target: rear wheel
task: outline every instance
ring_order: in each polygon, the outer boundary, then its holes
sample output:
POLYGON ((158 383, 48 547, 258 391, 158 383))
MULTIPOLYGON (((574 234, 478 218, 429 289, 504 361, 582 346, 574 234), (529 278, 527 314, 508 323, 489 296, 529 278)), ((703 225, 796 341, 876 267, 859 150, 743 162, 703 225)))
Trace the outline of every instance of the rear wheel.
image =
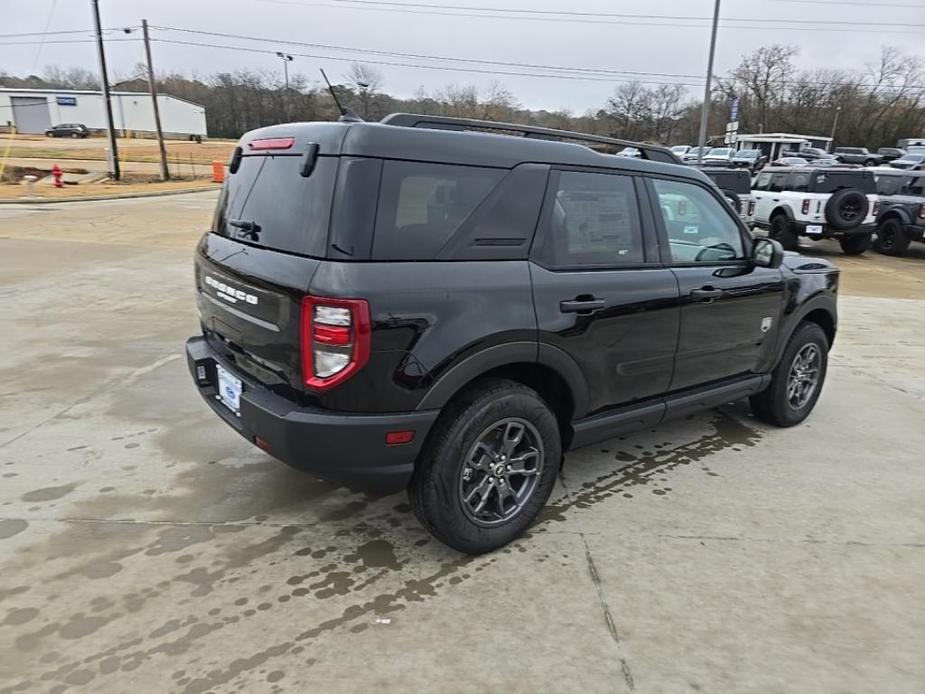
POLYGON ((877 238, 876 247, 879 252, 887 255, 896 256, 901 256, 905 254, 910 244, 910 239, 906 234, 900 220, 893 217, 882 222, 877 231, 877 238))
POLYGON ((844 253, 848 255, 858 255, 863 253, 870 248, 872 240, 872 234, 858 234, 860 235, 843 236, 839 242, 844 253))
POLYGON ((80 137, 79 133, 75 133, 77 132, 73 133, 72 132, 71 136, 73 139, 77 139, 80 137))
POLYGON ((794 332, 779 363, 772 373, 771 383, 766 390, 750 398, 750 404, 755 415, 764 422, 782 427, 793 426, 803 421, 813 409, 821 392, 826 373, 829 345, 827 336, 820 326, 814 323, 804 322, 794 332))
POLYGON ((770 237, 780 242, 784 250, 794 251, 798 249, 799 245, 798 240, 798 235, 786 215, 782 214, 777 214, 770 221, 770 237))
POLYGON ((561 440, 556 418, 537 393, 519 383, 498 379, 478 383, 451 402, 438 421, 418 462, 409 487, 409 499, 416 516, 435 537, 452 548, 471 554, 487 552, 501 547, 522 535, 544 505, 553 487, 561 459, 561 440))
POLYGON ((873 160, 866 160, 864 164, 864 165, 869 167, 877 165, 875 164, 877 163, 873 160))

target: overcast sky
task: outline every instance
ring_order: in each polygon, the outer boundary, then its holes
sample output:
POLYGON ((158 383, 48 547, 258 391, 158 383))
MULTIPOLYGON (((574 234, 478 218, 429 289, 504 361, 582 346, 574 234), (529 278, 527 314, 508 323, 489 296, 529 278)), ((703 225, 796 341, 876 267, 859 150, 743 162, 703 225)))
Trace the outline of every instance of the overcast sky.
MULTIPOLYGON (((281 61, 271 54, 202 46, 206 43, 296 54, 290 70, 316 80, 322 66, 335 81, 344 75, 351 60, 430 65, 439 69, 377 64, 384 77, 384 90, 400 96, 411 96, 421 85, 429 92, 449 84, 475 84, 481 88, 498 79, 528 108, 569 109, 577 113, 603 104, 618 82, 633 76, 593 74, 594 80, 562 79, 445 70, 446 66, 505 72, 536 72, 513 63, 648 73, 639 80, 687 82, 693 92, 701 92, 709 41, 709 22, 690 18, 707 18, 712 14, 713 0, 488 0, 393 0, 101 0, 103 27, 137 26, 143 16, 153 25, 271 38, 279 43, 254 42, 215 36, 155 31, 152 36, 201 45, 153 44, 155 69, 204 76, 217 71, 257 68, 281 71, 281 61), (442 63, 414 57, 364 54, 291 44, 284 41, 331 45, 378 51, 482 60, 502 63, 442 63), (613 14, 672 16, 676 18, 617 17, 613 14), (503 15, 491 9, 521 10, 503 15), (675 78, 650 73, 685 75, 675 78)), ((767 43, 785 43, 798 47, 800 67, 861 68, 877 59, 884 44, 925 58, 925 0, 723 0, 717 52, 717 69, 721 74, 735 65, 742 54, 767 43), (825 30, 803 30, 808 21, 827 23, 812 25, 825 30), (774 20, 774 24, 749 22, 745 20, 774 20)), ((0 34, 88 29, 92 26, 90 0, 5 0, 0 34)), ((88 42, 12 45, 16 42, 36 42, 38 37, 0 37, 0 69, 15 74, 40 73, 45 65, 97 67, 94 45, 88 42)), ((106 44, 111 73, 125 78, 144 56, 140 42, 111 40, 106 44)), ((87 34, 49 35, 48 41, 84 41, 87 34)), ((106 38, 125 39, 121 31, 106 38)))

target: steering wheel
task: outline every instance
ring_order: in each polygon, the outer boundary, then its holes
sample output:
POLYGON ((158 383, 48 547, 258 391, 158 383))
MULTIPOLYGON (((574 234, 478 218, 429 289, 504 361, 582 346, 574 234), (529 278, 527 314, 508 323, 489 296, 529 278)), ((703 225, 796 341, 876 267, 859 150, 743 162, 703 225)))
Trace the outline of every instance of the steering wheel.
POLYGON ((728 259, 734 259, 735 255, 735 250, 728 242, 721 242, 716 244, 705 246, 698 252, 695 258, 695 261, 701 261, 708 251, 729 251, 732 257, 728 259))

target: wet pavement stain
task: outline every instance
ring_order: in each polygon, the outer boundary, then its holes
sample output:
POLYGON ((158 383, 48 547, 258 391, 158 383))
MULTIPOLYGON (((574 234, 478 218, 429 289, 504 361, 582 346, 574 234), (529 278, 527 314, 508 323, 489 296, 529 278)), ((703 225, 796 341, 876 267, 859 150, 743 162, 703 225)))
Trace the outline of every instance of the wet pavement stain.
POLYGON ((77 487, 77 483, 71 483, 54 487, 49 487, 31 491, 26 493, 21 496, 21 501, 32 502, 39 502, 55 500, 62 498, 71 492, 77 487))
POLYGON ((0 539, 4 539, 15 536, 28 528, 28 522, 22 519, 4 519, 0 521, 0 539))

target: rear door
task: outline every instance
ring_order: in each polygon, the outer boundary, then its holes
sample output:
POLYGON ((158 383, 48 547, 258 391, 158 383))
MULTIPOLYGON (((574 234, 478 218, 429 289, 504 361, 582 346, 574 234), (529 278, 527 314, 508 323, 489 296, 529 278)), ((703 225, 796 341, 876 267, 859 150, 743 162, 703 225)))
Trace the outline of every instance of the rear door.
POLYGON ((660 266, 649 206, 638 205, 639 180, 632 176, 598 171, 564 169, 551 171, 537 236, 531 254, 531 269, 540 343, 565 351, 581 369, 589 390, 589 414, 605 408, 661 395, 669 386, 678 334, 679 311, 677 283, 670 270, 660 266))
POLYGON ((714 192, 706 184, 665 178, 653 178, 648 181, 657 213, 663 259, 677 278, 681 298, 680 331, 671 392, 759 371, 775 343, 782 306, 783 282, 780 270, 755 267, 750 261, 751 237, 714 192))
POLYGON ((219 198, 211 232, 203 237, 196 255, 196 285, 201 322, 207 338, 241 370, 257 381, 284 389, 301 389, 301 369, 299 324, 302 298, 326 250, 330 212, 338 167, 338 157, 320 156, 309 178, 300 175, 301 155, 270 150, 243 156, 236 172, 230 174, 219 198))

